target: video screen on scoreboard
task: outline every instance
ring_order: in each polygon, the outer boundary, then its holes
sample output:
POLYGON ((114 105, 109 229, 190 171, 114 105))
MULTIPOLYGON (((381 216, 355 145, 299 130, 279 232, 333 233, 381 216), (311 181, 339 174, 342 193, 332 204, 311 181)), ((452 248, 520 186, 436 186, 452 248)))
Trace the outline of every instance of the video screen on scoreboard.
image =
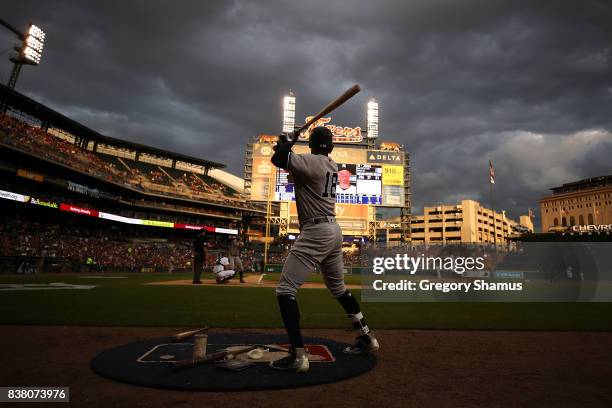
MULTIPOLYGON (((355 204, 382 205, 383 200, 382 195, 382 166, 366 164, 338 164, 338 177, 336 189, 336 203, 355 204)), ((288 172, 279 168, 277 173, 275 195, 275 200, 282 201, 295 201, 294 186, 288 172)))

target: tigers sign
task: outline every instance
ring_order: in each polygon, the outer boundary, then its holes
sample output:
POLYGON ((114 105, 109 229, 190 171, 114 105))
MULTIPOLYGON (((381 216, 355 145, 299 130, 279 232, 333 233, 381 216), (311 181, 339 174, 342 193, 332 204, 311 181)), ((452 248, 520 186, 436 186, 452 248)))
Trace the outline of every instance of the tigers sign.
MULTIPOLYGON (((309 138, 310 131, 316 127, 325 126, 332 131, 334 143, 358 143, 363 141, 363 135, 360 127, 346 127, 329 124, 331 121, 331 117, 324 117, 313 123, 305 132, 301 134, 299 140, 307 141, 309 138)), ((308 116, 305 121, 311 120, 312 116, 308 116)))

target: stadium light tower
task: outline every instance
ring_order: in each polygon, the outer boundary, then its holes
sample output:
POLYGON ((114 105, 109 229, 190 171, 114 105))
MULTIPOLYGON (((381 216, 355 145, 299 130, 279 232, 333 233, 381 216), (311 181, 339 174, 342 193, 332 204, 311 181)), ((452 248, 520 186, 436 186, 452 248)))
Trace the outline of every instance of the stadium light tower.
POLYGON ((17 55, 11 55, 9 59, 14 63, 14 66, 7 84, 11 89, 14 89, 21 69, 22 65, 32 65, 37 66, 40 62, 44 46, 45 38, 45 33, 38 27, 34 24, 30 23, 27 33, 23 33, 10 24, 0 18, 0 23, 15 34, 23 42, 17 45, 13 48, 17 51, 17 55))
POLYGON ((371 139, 377 138, 379 133, 379 120, 378 103, 375 98, 371 98, 367 105, 367 137, 371 139))
POLYGON ((295 103, 296 99, 292 91, 289 91, 289 94, 284 97, 283 104, 283 127, 282 132, 287 133, 294 131, 295 121, 295 103))

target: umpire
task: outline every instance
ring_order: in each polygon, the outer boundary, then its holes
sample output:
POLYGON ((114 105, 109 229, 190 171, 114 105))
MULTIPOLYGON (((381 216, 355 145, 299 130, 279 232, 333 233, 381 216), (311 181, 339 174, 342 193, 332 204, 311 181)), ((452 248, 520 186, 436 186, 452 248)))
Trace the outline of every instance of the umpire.
POLYGON ((201 284, 202 282, 200 278, 203 269, 205 265, 208 253, 207 245, 208 245, 207 235, 207 231, 205 229, 201 229, 196 237, 193 242, 193 251, 194 255, 193 268, 193 284, 201 284))

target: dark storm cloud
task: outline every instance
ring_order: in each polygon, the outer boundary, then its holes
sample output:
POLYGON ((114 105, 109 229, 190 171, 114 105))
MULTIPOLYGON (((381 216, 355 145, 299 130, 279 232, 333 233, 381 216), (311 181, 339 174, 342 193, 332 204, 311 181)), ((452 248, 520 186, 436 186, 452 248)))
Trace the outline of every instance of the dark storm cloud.
MULTIPOLYGON (((290 88, 296 92, 298 119, 312 113, 354 81, 365 89, 359 97, 334 114, 334 123, 365 126, 364 104, 371 95, 380 100, 381 137, 402 142, 412 154, 414 212, 419 212, 423 205, 472 198, 488 203, 487 162, 492 158, 497 172, 496 205, 515 216, 533 208, 550 187, 580 178, 611 173, 612 89, 612 6, 606 1, 559 2, 461 1, 358 2, 348 1, 257 2, 2 2, 1 16, 21 28, 33 20, 47 31, 47 46, 40 68, 25 67, 17 89, 106 134, 227 163, 230 170, 241 176, 244 143, 256 133, 280 130, 280 97, 290 88)), ((10 47, 13 39, 2 32, 0 51, 10 47)), ((1 72, 5 81, 10 72, 8 61, 1 72)))

